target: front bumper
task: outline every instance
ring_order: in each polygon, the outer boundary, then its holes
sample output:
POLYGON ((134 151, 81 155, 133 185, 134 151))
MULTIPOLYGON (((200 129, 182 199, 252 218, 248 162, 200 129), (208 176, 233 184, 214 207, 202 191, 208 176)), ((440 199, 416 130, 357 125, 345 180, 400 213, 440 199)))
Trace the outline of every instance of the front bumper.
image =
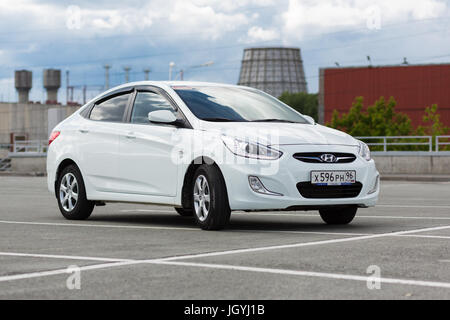
POLYGON ((356 205, 360 207, 368 207, 373 206, 377 203, 380 187, 379 182, 375 192, 369 193, 374 187, 379 174, 373 160, 367 161, 358 156, 354 162, 340 164, 306 163, 293 158, 293 154, 300 152, 345 152, 357 154, 357 148, 353 146, 315 145, 284 145, 276 147, 283 152, 283 156, 278 160, 273 161, 267 160, 261 160, 237 159, 236 163, 219 165, 226 183, 230 206, 231 210, 274 210, 297 209, 307 210, 308 208, 315 209, 326 206, 337 206, 356 205), (362 184, 362 189, 357 197, 349 198, 319 199, 303 198, 297 188, 297 183, 310 181, 310 174, 311 170, 356 170, 356 180, 362 184), (255 192, 249 187, 248 176, 257 176, 268 190, 281 194, 282 196, 260 194, 255 192))

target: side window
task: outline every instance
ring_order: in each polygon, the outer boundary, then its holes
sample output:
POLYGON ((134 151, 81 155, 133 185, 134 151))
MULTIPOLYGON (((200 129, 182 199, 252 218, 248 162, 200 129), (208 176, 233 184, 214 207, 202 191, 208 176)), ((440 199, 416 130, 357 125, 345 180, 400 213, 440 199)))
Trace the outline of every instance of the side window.
POLYGON ((125 111, 130 94, 126 94, 117 96, 105 101, 101 102, 100 104, 96 104, 92 110, 89 118, 92 120, 103 121, 116 122, 120 122, 123 120, 123 116, 125 111))
POLYGON ((150 92, 138 92, 135 101, 131 117, 131 123, 150 124, 148 117, 148 113, 153 111, 162 110, 168 110, 173 112, 177 116, 176 112, 170 103, 162 96, 156 93, 150 92))

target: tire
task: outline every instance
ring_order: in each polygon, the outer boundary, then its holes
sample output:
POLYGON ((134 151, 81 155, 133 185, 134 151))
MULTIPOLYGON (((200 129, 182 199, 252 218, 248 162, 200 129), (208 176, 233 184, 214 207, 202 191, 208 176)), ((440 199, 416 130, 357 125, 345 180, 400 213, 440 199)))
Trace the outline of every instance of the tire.
POLYGON ((323 221, 328 224, 331 225, 344 225, 349 224, 353 220, 355 216, 357 211, 357 207, 348 207, 344 208, 330 208, 318 210, 323 221))
POLYGON ((187 217, 192 217, 194 214, 192 210, 191 209, 177 208, 176 206, 175 210, 180 216, 187 217))
POLYGON ((193 211, 196 222, 203 230, 219 230, 224 228, 229 223, 231 211, 229 205, 225 183, 222 175, 219 169, 216 165, 211 165, 203 164, 195 172, 192 183, 193 211))
POLYGON ((58 178, 56 190, 55 189, 59 209, 64 217, 69 220, 85 220, 90 216, 95 206, 95 202, 87 200, 83 178, 77 166, 73 165, 69 165, 63 169, 58 178))

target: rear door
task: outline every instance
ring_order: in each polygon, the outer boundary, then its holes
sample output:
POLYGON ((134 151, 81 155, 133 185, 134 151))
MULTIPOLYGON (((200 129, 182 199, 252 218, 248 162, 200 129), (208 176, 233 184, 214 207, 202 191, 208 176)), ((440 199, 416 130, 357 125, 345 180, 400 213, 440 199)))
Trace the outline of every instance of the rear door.
POLYGON ((121 188, 118 180, 119 146, 119 132, 124 123, 126 109, 131 100, 133 93, 129 91, 114 94, 103 99, 95 103, 87 116, 87 118, 79 128, 79 152, 81 159, 82 168, 86 177, 95 190, 103 192, 120 192, 121 188))

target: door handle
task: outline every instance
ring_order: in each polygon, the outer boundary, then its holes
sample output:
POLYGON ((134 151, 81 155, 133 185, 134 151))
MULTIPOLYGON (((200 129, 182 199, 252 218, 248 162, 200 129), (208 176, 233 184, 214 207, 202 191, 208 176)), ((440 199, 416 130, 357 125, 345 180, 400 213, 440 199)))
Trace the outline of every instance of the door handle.
POLYGON ((129 132, 131 133, 128 133, 125 137, 128 139, 135 139, 136 137, 133 132, 129 132))
POLYGON ((89 131, 90 130, 83 129, 79 129, 79 132, 84 133, 88 133, 89 131))

